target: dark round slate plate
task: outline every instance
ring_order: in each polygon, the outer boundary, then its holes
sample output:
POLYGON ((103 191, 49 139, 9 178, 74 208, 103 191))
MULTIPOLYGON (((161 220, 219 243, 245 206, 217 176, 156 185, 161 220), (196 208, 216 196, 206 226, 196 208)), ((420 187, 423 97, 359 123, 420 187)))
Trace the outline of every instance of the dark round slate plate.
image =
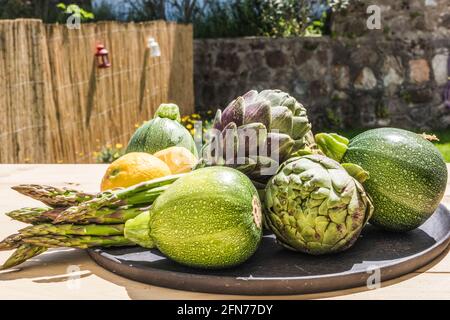
POLYGON ((345 252, 324 256, 311 256, 286 250, 276 243, 272 234, 265 235, 260 247, 254 256, 242 265, 231 269, 216 271, 199 270, 182 266, 169 260, 156 250, 146 250, 139 247, 92 249, 88 251, 90 255, 98 264, 111 271, 128 278, 153 285, 191 291, 230 294, 264 295, 299 294, 329 291, 361 286, 365 286, 369 277, 374 275, 373 268, 379 268, 382 281, 397 277, 417 269, 434 259, 446 248, 450 241, 450 213, 442 204, 431 218, 420 228, 408 233, 400 234, 384 232, 369 225, 364 230, 361 237, 353 247, 345 252))

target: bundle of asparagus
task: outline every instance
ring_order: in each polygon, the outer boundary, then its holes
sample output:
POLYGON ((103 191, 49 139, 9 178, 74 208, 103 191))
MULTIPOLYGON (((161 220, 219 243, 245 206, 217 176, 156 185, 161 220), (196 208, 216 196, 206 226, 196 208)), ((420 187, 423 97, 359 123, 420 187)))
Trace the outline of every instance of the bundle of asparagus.
POLYGON ((22 185, 11 188, 25 195, 42 202, 49 207, 33 208, 23 208, 5 214, 15 220, 31 225, 4 239, 0 244, 0 250, 16 250, 0 268, 0 270, 11 268, 20 264, 33 257, 45 252, 48 248, 61 247, 71 247, 84 249, 94 247, 128 246, 135 245, 124 237, 124 223, 129 220, 146 211, 155 200, 162 193, 183 174, 179 174, 156 179, 127 188, 104 192, 97 194, 90 194, 70 189, 64 189, 47 186, 35 185, 22 185))

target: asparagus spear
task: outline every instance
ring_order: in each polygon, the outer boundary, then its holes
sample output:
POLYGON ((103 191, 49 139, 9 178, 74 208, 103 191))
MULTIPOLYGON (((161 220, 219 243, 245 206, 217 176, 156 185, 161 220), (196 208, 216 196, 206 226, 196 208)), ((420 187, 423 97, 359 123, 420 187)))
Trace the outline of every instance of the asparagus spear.
POLYGON ((29 185, 20 185, 12 187, 12 189, 20 193, 40 201, 49 206, 54 207, 68 207, 72 206, 77 205, 83 202, 91 199, 95 197, 95 195, 90 194, 71 189, 51 187, 52 186, 38 185, 31 184, 29 185))
POLYGON ((106 207, 115 207, 136 204, 145 204, 149 205, 162 193, 167 189, 169 185, 185 174, 178 174, 151 180, 125 189, 114 191, 107 191, 100 194, 91 200, 84 202, 77 206, 73 206, 67 209, 63 212, 55 219, 54 223, 59 223, 67 220, 65 219, 78 220, 82 220, 81 217, 85 216, 89 216, 92 212, 96 212, 100 209, 106 207))
POLYGON ((123 206, 125 207, 113 208, 105 208, 95 211, 91 211, 76 219, 69 216, 60 216, 65 209, 61 208, 52 209, 48 208, 25 208, 6 213, 6 215, 13 219, 24 223, 37 225, 43 223, 52 223, 57 217, 60 222, 75 224, 119 224, 135 217, 147 209, 146 208, 123 206))
POLYGON ((53 236, 49 237, 45 236, 39 237, 23 238, 21 243, 16 250, 0 268, 0 270, 11 268, 24 262, 27 260, 44 252, 51 247, 71 247, 84 249, 99 246, 107 247, 116 246, 126 246, 135 245, 133 243, 122 236, 104 236, 106 237, 98 236, 53 236))
POLYGON ((41 236, 26 238, 21 239, 23 242, 37 246, 48 247, 70 247, 84 249, 94 247, 129 246, 134 245, 134 243, 130 241, 123 236, 107 236, 103 237, 99 236, 58 236, 52 235, 50 236, 41 236))
POLYGON ((170 187, 170 185, 167 185, 159 187, 149 190, 143 191, 139 193, 132 195, 124 200, 128 205, 140 205, 147 204, 149 205, 153 203, 159 196, 160 195, 170 187))
POLYGON ((0 270, 3 270, 11 268, 20 264, 31 258, 40 254, 46 251, 48 249, 45 247, 37 246, 29 244, 23 244, 18 247, 18 248, 8 259, 0 268, 0 270))
POLYGON ((57 215, 65 209, 61 208, 54 209, 48 208, 33 208, 28 207, 16 210, 15 210, 5 214, 14 220, 29 224, 36 224, 43 223, 52 222, 57 215))
POLYGON ((42 224, 40 225, 31 226, 18 231, 20 233, 9 236, 0 243, 0 250, 11 250, 17 248, 23 243, 25 238, 45 236, 81 236, 109 236, 124 235, 124 224, 106 225, 98 225, 94 224, 86 225, 78 225, 68 224, 62 225, 42 224))
POLYGON ((0 241, 0 251, 6 251, 14 249, 19 247, 21 243, 22 236, 19 234, 13 234, 4 239, 1 243, 0 241))
POLYGON ((80 213, 75 214, 71 214, 67 210, 62 212, 56 217, 52 220, 54 224, 59 223, 89 224, 120 224, 126 222, 126 221, 135 217, 147 210, 147 208, 135 207, 123 206, 125 207, 114 208, 110 208, 106 207, 96 210, 90 210, 80 213))
POLYGON ((86 225, 80 225, 66 224, 62 225, 44 224, 32 226, 19 230, 19 234, 23 237, 21 238, 40 236, 55 235, 59 235, 63 236, 68 235, 77 235, 82 236, 86 235, 93 236, 105 236, 124 235, 124 224, 106 225, 98 225, 94 224, 86 225))

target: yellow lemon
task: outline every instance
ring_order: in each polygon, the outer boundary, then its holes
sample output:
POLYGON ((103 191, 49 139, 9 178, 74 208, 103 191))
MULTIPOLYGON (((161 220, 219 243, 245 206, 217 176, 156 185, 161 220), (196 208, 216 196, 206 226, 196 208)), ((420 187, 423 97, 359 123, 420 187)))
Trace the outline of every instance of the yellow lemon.
POLYGON ((165 162, 170 169, 172 174, 176 174, 183 173, 191 171, 196 164, 198 160, 189 150, 183 147, 179 147, 175 146, 176 147, 172 147, 156 152, 154 156, 165 162))
POLYGON ((133 152, 125 155, 110 164, 103 178, 101 185, 101 191, 108 190, 120 187, 128 187, 142 182, 169 175, 171 174, 170 168, 160 159, 147 153, 133 152))

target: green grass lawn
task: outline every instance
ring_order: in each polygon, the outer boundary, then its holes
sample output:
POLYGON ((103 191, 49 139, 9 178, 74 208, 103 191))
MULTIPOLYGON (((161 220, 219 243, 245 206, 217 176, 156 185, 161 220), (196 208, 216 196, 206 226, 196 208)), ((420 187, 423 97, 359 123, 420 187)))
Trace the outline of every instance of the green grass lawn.
MULTIPOLYGON (((427 132, 429 134, 435 134, 439 139, 439 141, 433 142, 442 154, 445 160, 445 161, 450 163, 450 130, 445 131, 427 132)), ((348 138, 351 138, 355 136, 364 131, 366 130, 364 129, 352 129, 348 130, 335 130, 339 134, 344 136, 348 138)), ((333 132, 333 130, 329 131, 323 131, 326 132, 333 132)))
POLYGON ((446 131, 442 132, 439 132, 435 133, 439 139, 441 141, 436 142, 435 144, 442 154, 443 155, 446 162, 450 162, 450 131, 446 131))

